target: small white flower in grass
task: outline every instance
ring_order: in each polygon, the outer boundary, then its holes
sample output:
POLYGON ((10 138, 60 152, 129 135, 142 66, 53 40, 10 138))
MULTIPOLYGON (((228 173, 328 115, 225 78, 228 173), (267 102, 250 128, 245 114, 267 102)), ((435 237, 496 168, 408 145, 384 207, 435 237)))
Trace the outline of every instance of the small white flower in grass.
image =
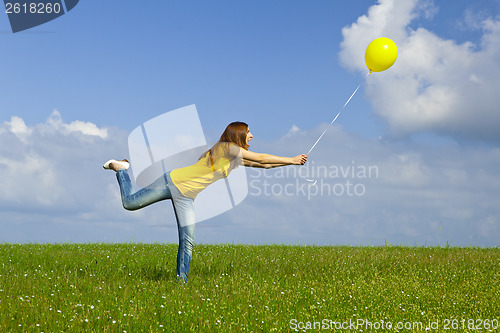
POLYGON ((112 323, 115 324, 116 324, 116 320, 113 320, 112 323))
POLYGON ((177 312, 180 314, 182 314, 182 311, 177 312))

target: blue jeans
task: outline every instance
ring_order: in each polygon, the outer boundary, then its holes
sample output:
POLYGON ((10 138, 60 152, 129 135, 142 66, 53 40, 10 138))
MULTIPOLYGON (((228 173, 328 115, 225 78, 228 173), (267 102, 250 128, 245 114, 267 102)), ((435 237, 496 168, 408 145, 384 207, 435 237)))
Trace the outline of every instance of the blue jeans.
POLYGON ((185 196, 175 187, 170 178, 170 174, 166 173, 149 186, 141 189, 132 194, 132 184, 127 169, 120 169, 116 174, 120 188, 123 207, 128 210, 137 210, 157 202, 168 199, 172 200, 178 228, 179 244, 177 258, 177 276, 187 282, 194 241, 195 231, 194 200, 185 196))

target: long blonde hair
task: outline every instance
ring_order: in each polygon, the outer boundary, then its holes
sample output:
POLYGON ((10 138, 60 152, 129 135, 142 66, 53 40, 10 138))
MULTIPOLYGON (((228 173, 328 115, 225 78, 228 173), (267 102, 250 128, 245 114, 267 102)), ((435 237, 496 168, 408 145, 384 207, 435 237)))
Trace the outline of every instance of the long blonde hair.
POLYGON ((219 142, 231 142, 248 151, 249 146, 246 139, 248 131, 248 125, 243 122, 231 122, 226 128, 219 140, 219 142))
MULTIPOLYGON (((222 134, 219 140, 213 147, 206 151, 201 155, 199 159, 203 158, 209 153, 214 150, 215 147, 221 144, 226 143, 233 143, 242 148, 248 150, 249 146, 247 142, 248 125, 246 123, 237 121, 238 122, 233 122, 228 125, 222 134)), ((215 156, 215 160, 218 160, 219 156, 215 156)), ((233 162, 237 162, 234 159, 233 162)), ((213 161, 210 163, 214 163, 213 161)))

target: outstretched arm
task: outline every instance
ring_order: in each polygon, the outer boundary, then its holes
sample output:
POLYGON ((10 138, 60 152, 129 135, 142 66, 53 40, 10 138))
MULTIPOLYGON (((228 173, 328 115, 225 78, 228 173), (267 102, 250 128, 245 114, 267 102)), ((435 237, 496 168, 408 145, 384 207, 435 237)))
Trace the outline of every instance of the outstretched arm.
POLYGON ((304 154, 298 155, 294 157, 282 157, 269 154, 261 153, 257 153, 241 149, 241 155, 243 158, 244 165, 249 167, 270 168, 289 165, 301 165, 305 164, 307 160, 307 156, 304 154))
POLYGON ((287 164, 263 164, 256 162, 244 159, 243 162, 244 166, 249 167, 259 168, 263 168, 267 169, 283 166, 289 165, 287 164))

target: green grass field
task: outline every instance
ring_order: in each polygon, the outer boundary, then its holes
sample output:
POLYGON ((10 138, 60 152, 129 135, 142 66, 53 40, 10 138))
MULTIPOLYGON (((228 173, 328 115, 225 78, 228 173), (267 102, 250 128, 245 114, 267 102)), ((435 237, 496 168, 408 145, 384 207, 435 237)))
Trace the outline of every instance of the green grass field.
POLYGON ((196 245, 188 284, 177 283, 175 273, 177 244, 0 244, 0 332, 159 332, 204 332, 341 331, 379 332, 388 331, 434 331, 451 332, 464 331, 475 332, 500 331, 500 248, 369 247, 259 246, 229 245, 196 245))

